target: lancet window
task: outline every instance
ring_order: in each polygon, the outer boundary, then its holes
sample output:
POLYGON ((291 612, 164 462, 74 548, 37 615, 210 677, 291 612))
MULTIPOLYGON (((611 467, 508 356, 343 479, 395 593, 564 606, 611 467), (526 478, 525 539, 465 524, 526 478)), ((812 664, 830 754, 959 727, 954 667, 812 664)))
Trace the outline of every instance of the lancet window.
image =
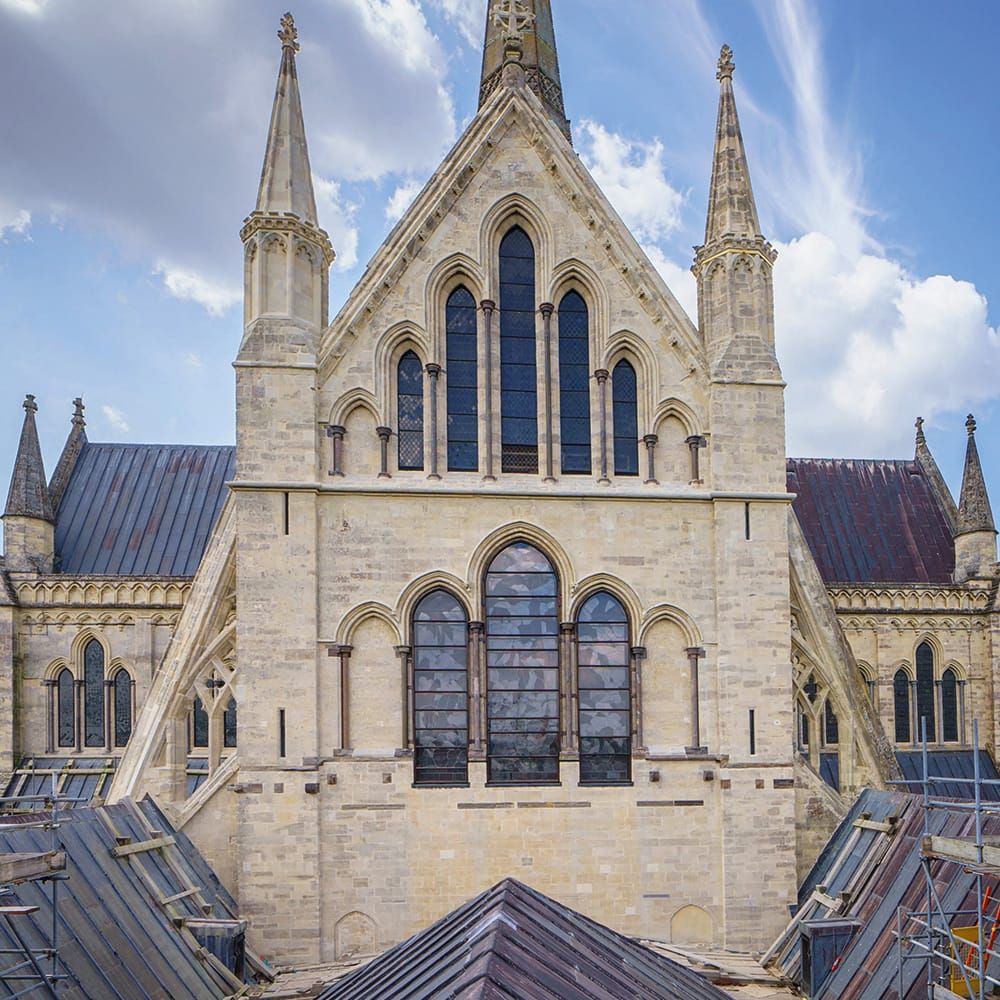
POLYGON ((519 473, 538 473, 538 441, 536 351, 535 253, 530 239, 523 229, 515 227, 508 232, 501 243, 499 253, 500 314, 501 464, 502 472, 519 473))
POLYGON ((561 471, 565 474, 589 474, 592 468, 591 445, 590 404, 589 313, 583 298, 574 290, 565 295, 559 307, 558 320, 561 471))
POLYGON ((935 737, 935 696, 934 673, 934 654, 930 643, 924 642, 917 647, 915 658, 916 671, 917 739, 922 737, 921 720, 926 718, 926 732, 928 741, 933 741, 935 737))
POLYGON ((424 597, 417 606, 413 618, 413 672, 414 780, 416 784, 465 784, 468 778, 468 621, 464 607, 451 593, 437 589, 424 597))
POLYGON ((906 743, 911 741, 910 690, 910 682, 905 670, 900 669, 896 672, 893 682, 893 694, 895 739, 897 743, 906 743))
POLYGON ((453 471, 476 471, 478 467, 478 389, 477 316, 475 299, 464 285, 454 290, 449 297, 446 306, 447 442, 448 470, 453 471))
POLYGON ((824 743, 828 746, 836 746, 839 742, 839 721, 837 716, 829 699, 824 704, 824 743))
POLYGON ((422 470, 424 465, 424 443, 423 432, 424 410, 423 385, 423 369, 421 361, 415 352, 407 351, 398 362, 397 373, 398 443, 398 467, 402 470, 422 470))
POLYGON ((57 746, 61 748, 71 748, 75 746, 76 731, 75 718, 75 687, 73 675, 70 669, 64 668, 59 672, 56 683, 57 746))
POLYGON ((196 695, 192 706, 190 742, 192 749, 207 749, 209 741, 209 722, 207 713, 200 698, 196 695))
POLYGON ((86 643, 83 656, 84 664, 84 745, 88 748, 99 748, 105 745, 105 702, 104 691, 105 669, 105 655, 103 646, 95 638, 86 643))
POLYGON ((958 742, 960 738, 959 729, 959 682, 956 673, 952 668, 948 668, 942 676, 941 685, 941 711, 942 741, 947 742, 958 742))
POLYGON ((615 474, 625 476, 637 476, 639 472, 638 431, 638 390, 636 374, 633 367, 628 361, 623 359, 617 363, 612 373, 612 404, 615 474))
POLYGON ((546 556, 526 542, 517 542, 504 549, 492 562, 486 575, 485 600, 487 665, 488 779, 497 783, 535 783, 559 780, 559 634, 557 574, 546 556))
POLYGON ((581 782, 598 783, 627 782, 630 778, 632 720, 631 715, 630 650, 628 619, 623 605, 611 594, 600 592, 588 599, 581 608, 577 620, 580 766, 581 782))
POLYGON ((114 747, 125 747, 131 735, 133 722, 132 715, 132 681, 126 669, 119 669, 115 674, 112 686, 112 700, 114 716, 114 747))
POLYGON ((224 748, 235 748, 237 745, 237 702, 231 697, 223 714, 223 744, 224 748))

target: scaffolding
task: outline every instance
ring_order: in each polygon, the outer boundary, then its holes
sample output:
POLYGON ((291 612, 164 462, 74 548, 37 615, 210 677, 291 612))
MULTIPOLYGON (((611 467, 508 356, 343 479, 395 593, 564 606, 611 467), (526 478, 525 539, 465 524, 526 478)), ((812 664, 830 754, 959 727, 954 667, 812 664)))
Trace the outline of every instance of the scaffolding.
POLYGON ((924 906, 920 910, 898 905, 896 914, 897 996, 902 1000, 910 977, 903 974, 908 962, 921 962, 926 964, 926 998, 968 997, 980 1000, 1000 994, 1000 977, 990 971, 991 958, 1000 966, 1000 952, 994 948, 1000 924, 1000 840, 984 837, 984 824, 987 816, 1000 816, 1000 801, 983 801, 984 786, 1000 786, 1000 781, 981 777, 978 721, 973 721, 974 775, 971 779, 931 775, 926 718, 921 718, 922 780, 894 783, 919 786, 923 799, 923 837, 920 860, 924 883, 924 906), (942 863, 957 864, 972 880, 976 909, 965 904, 970 889, 961 889, 963 906, 947 908, 948 892, 940 892, 934 876, 942 863), (933 835, 931 817, 934 810, 971 814, 974 819, 974 836, 957 838, 933 835), (969 801, 943 800, 935 795, 935 786, 946 783, 972 785, 969 801))
POLYGON ((22 804, 28 799, 37 801, 40 812, 50 806, 50 815, 36 821, 5 823, 0 816, 0 831, 10 829, 19 831, 32 828, 50 832, 49 851, 29 854, 0 855, 0 919, 15 947, 0 948, 0 963, 14 959, 12 964, 0 970, 0 981, 10 999, 34 994, 56 998, 59 982, 71 978, 59 956, 59 884, 70 877, 65 871, 65 854, 60 848, 58 812, 76 801, 60 794, 54 773, 51 794, 0 798, 0 810, 12 802, 22 804), (35 935, 42 938, 41 947, 32 945, 23 925, 25 920, 38 912, 39 906, 7 905, 6 897, 16 896, 16 886, 26 881, 43 882, 49 884, 51 895, 51 924, 47 933, 32 921, 35 935))

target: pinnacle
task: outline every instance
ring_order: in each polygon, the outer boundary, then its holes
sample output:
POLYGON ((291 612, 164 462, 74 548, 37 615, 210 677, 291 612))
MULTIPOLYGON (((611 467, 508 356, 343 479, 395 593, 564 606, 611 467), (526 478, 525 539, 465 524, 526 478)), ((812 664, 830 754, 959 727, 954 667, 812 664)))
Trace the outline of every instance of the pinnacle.
POLYGON ((966 422, 968 437, 967 449, 958 517, 957 534, 979 531, 995 531, 993 516, 979 457, 975 437, 976 421, 970 413, 966 422))
POLYGON ((38 407, 34 396, 29 394, 22 403, 25 414, 4 516, 28 517, 50 522, 54 520, 51 502, 47 488, 44 468, 35 420, 38 407))

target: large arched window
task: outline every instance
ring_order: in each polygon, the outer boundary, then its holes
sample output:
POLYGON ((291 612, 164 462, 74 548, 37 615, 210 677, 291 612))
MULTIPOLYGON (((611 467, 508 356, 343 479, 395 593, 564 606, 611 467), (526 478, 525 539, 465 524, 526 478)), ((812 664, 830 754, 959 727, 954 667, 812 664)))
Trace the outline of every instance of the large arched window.
POLYGON ((614 467, 616 475, 637 476, 639 471, 638 426, 638 390, 635 370, 629 362, 623 359, 617 363, 612 373, 613 429, 614 447, 614 467))
POLYGON ((563 474, 589 474, 592 468, 591 447, 590 405, 589 317, 586 304, 578 292, 572 291, 563 297, 559 310, 559 375, 561 470, 563 474))
POLYGON ((105 656, 103 647, 96 639, 92 639, 84 647, 84 745, 89 748, 101 747, 105 745, 105 700, 104 691, 105 669, 105 656))
POLYGON ((537 473, 538 466, 536 346, 535 257, 531 240, 521 228, 515 227, 508 232, 501 243, 499 253, 500 301, 501 423, 501 467, 503 472, 537 473))
POLYGON ((537 548, 520 541, 504 549, 493 561, 486 575, 485 604, 488 678, 488 779, 500 783, 534 783, 559 780, 559 632, 557 576, 549 560, 537 548))
POLYGON ((448 469, 452 471, 476 471, 478 467, 478 399, 477 314, 475 300, 466 287, 458 287, 449 296, 446 307, 447 440, 448 469))
POLYGON ((905 671, 901 669, 896 672, 893 682, 894 725, 896 743, 906 743, 911 741, 910 700, 910 686, 909 679, 905 671))
POLYGON ((600 592, 588 599, 581 607, 577 621, 579 704, 580 777, 582 782, 599 783, 625 782, 630 780, 631 736, 630 648, 628 619, 623 605, 611 594, 600 592))
POLYGON ((130 739, 133 724, 132 715, 132 681, 126 669, 119 669, 114 675, 112 697, 114 716, 114 741, 116 747, 125 747, 130 739))
POLYGON ((464 607, 452 594, 438 589, 424 597, 417 606, 413 616, 414 697, 414 782, 418 784, 465 784, 468 780, 468 624, 464 607))
POLYGON ((397 370, 398 446, 398 467, 402 470, 422 470, 424 465, 424 447, 423 426, 424 410, 423 387, 423 368, 419 358, 414 351, 407 351, 400 359, 397 370))
POLYGON ((944 742, 959 742, 959 715, 958 678, 953 668, 948 668, 944 673, 941 680, 942 738, 944 742))
POLYGON ((61 748, 71 748, 75 746, 76 729, 75 722, 75 706, 74 679, 72 673, 67 667, 59 672, 56 683, 57 715, 57 745, 61 748))
POLYGON ((935 698, 934 675, 934 654, 930 643, 924 642, 917 647, 915 658, 916 670, 917 739, 921 739, 921 719, 926 719, 926 731, 927 739, 930 743, 935 740, 935 698))

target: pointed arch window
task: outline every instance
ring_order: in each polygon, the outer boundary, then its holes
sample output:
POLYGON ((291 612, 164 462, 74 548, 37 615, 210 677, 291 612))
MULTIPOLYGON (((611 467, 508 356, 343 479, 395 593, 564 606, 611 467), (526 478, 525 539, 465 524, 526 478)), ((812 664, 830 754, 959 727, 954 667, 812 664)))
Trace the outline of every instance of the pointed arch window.
POLYGON ((449 297, 446 306, 447 439, 448 469, 452 471, 476 471, 478 467, 478 385, 477 314, 475 301, 468 289, 463 286, 454 290, 449 297))
POLYGON ((894 726, 896 743, 907 743, 911 741, 910 690, 909 678, 904 670, 900 669, 896 672, 893 682, 894 726))
POLYGON ((75 718, 75 684, 72 672, 67 667, 59 672, 56 683, 57 745, 61 748, 71 748, 75 746, 76 731, 75 718))
POLYGON ((115 674, 113 682, 112 699, 114 715, 114 734, 116 747, 125 747, 130 739, 133 724, 132 713, 132 683, 131 678, 125 669, 119 669, 115 674))
POLYGON ((638 391, 636 373, 631 363, 623 359, 617 363, 612 373, 612 403, 614 450, 614 467, 616 475, 629 476, 637 476, 639 472, 638 425, 638 391))
POLYGON ((559 648, 558 585, 555 570, 546 556, 527 542, 517 542, 504 549, 492 562, 486 575, 485 604, 487 655, 488 781, 499 783, 539 783, 559 780, 559 648))
POLYGON ((402 355, 397 367, 398 449, 398 468, 402 470, 422 470, 424 465, 424 445, 423 424, 424 420, 423 367, 418 355, 411 350, 402 355))
POLYGON ((839 720, 828 697, 824 707, 824 743, 828 746, 836 746, 839 742, 839 720))
POLYGON ((562 474, 590 474, 592 470, 590 404, 589 316, 585 301, 576 291, 565 294, 559 306, 558 318, 561 468, 562 474))
POLYGON ((580 768, 581 782, 602 784, 628 782, 630 778, 632 718, 631 714, 630 659, 629 625, 626 612, 620 601, 611 594, 599 592, 587 600, 581 608, 577 620, 580 768))
POLYGON ((931 742, 935 740, 935 696, 934 673, 934 650, 928 642, 922 642, 917 648, 915 658, 916 670, 917 738, 921 739, 921 719, 926 719, 927 740, 931 742))
POLYGON ((413 618, 414 697, 414 784, 465 785, 468 781, 468 622, 464 606, 449 591, 437 590, 424 597, 416 607, 413 618))
POLYGON ((514 226, 503 238, 499 252, 500 312, 501 466, 503 472, 518 473, 538 473, 538 453, 535 290, 535 253, 530 239, 523 229, 514 226))
POLYGON ((798 749, 803 752, 807 751, 809 747, 810 735, 809 712, 805 705, 799 700, 796 700, 796 717, 797 721, 796 730, 798 749))
POLYGON ((941 714, 942 738, 944 742, 959 742, 959 696, 958 691, 959 683, 957 675, 954 669, 948 668, 942 676, 941 685, 941 714))
POLYGON ((191 738, 191 749, 202 749, 208 747, 209 740, 208 736, 209 724, 208 715, 200 698, 196 696, 192 705, 191 738))
POLYGON ((234 698, 231 697, 223 713, 223 744, 224 748, 237 748, 237 704, 234 698))
POLYGON ((105 698, 104 691, 105 669, 105 655, 103 647, 95 638, 86 643, 84 652, 84 745, 88 748, 101 747, 105 745, 105 698))

